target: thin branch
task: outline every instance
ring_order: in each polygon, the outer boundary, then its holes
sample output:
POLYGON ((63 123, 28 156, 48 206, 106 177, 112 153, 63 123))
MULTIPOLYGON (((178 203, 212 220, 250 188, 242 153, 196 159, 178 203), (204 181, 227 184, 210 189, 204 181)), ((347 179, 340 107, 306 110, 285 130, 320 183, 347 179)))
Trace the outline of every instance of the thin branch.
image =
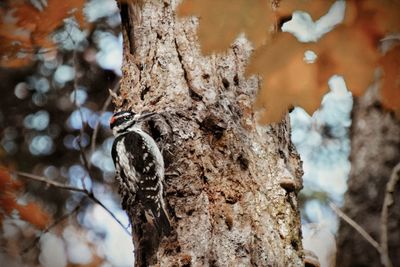
MULTIPOLYGON (((81 121, 81 125, 79 137, 77 144, 78 144, 84 167, 90 176, 89 170, 90 166, 87 159, 83 149, 82 146, 82 141, 84 134, 84 118, 80 103, 78 103, 77 95, 78 81, 78 72, 79 68, 78 67, 77 53, 76 49, 73 53, 73 61, 75 70, 77 70, 74 79, 73 89, 74 99, 74 103, 77 108, 80 115, 81 121)), ((85 177, 84 175, 81 179, 82 186, 86 191, 85 177)), ((74 46, 76 46, 76 44, 72 37, 71 36, 72 43, 73 41, 74 46)))
POLYGON ((357 231, 379 252, 382 265, 386 267, 391 267, 393 266, 389 256, 388 241, 388 224, 389 210, 390 206, 394 203, 394 199, 393 195, 396 188, 396 186, 400 179, 400 163, 398 163, 393 169, 392 173, 386 185, 386 190, 382 210, 381 214, 380 235, 380 244, 371 237, 363 228, 350 218, 332 203, 330 203, 330 207, 335 211, 337 215, 345 221, 357 231))
MULTIPOLYGON (((91 139, 91 147, 90 154, 93 154, 95 150, 97 137, 100 126, 100 121, 99 119, 96 123, 91 139)), ((100 112, 100 114, 103 114, 111 103, 112 97, 112 96, 110 93, 109 95, 105 102, 104 103, 100 112)), ((113 87, 112 92, 114 92, 114 93, 118 90, 119 86, 119 82, 116 82, 114 86, 113 87)), ((89 165, 90 167, 90 164, 89 165)))
POLYGON ((116 217, 114 213, 105 206, 98 198, 94 196, 93 192, 88 192, 88 196, 91 200, 99 205, 117 222, 124 230, 128 235, 132 235, 131 234, 128 230, 127 231, 128 227, 124 226, 122 222, 116 217))
POLYGON ((345 221, 352 227, 360 234, 364 237, 365 240, 369 243, 380 253, 381 253, 381 249, 379 243, 372 238, 360 225, 349 217, 343 212, 335 205, 331 202, 329 204, 332 209, 339 217, 345 221))
POLYGON ((128 231, 128 227, 125 227, 113 213, 101 202, 96 198, 92 192, 90 192, 89 195, 90 199, 99 205, 109 213, 113 218, 114 219, 120 224, 129 235, 131 235, 132 234, 128 231))
MULTIPOLYGON (((77 141, 79 147, 81 156, 82 158, 83 164, 89 176, 92 177, 90 167, 91 167, 90 163, 87 158, 81 142, 84 135, 84 118, 81 106, 78 102, 77 97, 77 93, 78 81, 77 76, 75 76, 74 83, 74 104, 78 109, 81 119, 82 124, 80 130, 80 135, 78 143, 77 141)), ((87 195, 91 200, 99 205, 110 214, 113 218, 115 220, 123 227, 126 232, 130 235, 130 233, 127 229, 117 217, 99 200, 95 197, 92 190, 89 191, 86 187, 84 179, 85 175, 81 180, 82 181, 83 193, 87 195)), ((76 50, 73 55, 73 60, 75 65, 75 69, 78 70, 77 61, 77 55, 76 50)), ((103 106, 104 111, 106 109, 111 101, 111 94, 103 106)), ((115 86, 114 90, 117 90, 118 86, 115 86)), ((75 45, 75 42, 72 38, 72 40, 75 45)))
MULTIPOLYGON (((84 166, 89 176, 91 177, 90 172, 90 165, 88 161, 85 153, 82 146, 81 141, 81 137, 78 139, 80 139, 77 143, 79 148, 83 163, 84 166)), ((85 175, 81 178, 81 182, 84 189, 87 190, 85 182, 85 175)))
MULTIPOLYGON (((82 179, 82 183, 84 190, 85 194, 93 201, 98 204, 102 207, 119 223, 129 235, 130 233, 127 229, 109 209, 101 202, 95 197, 93 191, 91 190, 89 191, 86 187, 84 181, 84 179, 82 179)), ((90 169, 90 166, 85 154, 85 153, 80 142, 78 142, 78 144, 83 161, 84 166, 90 177, 92 177, 90 169)))
POLYGON ((400 179, 400 163, 398 163, 393 169, 392 173, 386 185, 386 190, 382 209, 381 216, 380 242, 381 250, 381 263, 386 267, 391 267, 393 266, 389 257, 388 248, 388 223, 389 207, 393 204, 394 200, 393 194, 395 190, 396 186, 400 179))
POLYGON ((79 210, 82 206, 83 200, 85 199, 82 199, 76 207, 70 212, 63 215, 56 220, 54 222, 41 232, 41 234, 36 237, 31 244, 24 249, 22 251, 23 254, 27 253, 30 250, 37 245, 37 244, 40 240, 43 234, 47 233, 48 232, 54 227, 61 223, 61 222, 65 220, 71 216, 79 210))
POLYGON ((86 194, 89 192, 85 189, 80 188, 68 185, 50 180, 43 177, 28 173, 22 172, 18 172, 18 171, 14 173, 18 175, 18 176, 26 178, 40 182, 44 183, 48 186, 51 186, 66 190, 78 192, 86 194))
POLYGON ((113 219, 121 226, 128 235, 132 235, 131 234, 127 229, 123 223, 116 217, 114 213, 105 206, 93 193, 94 192, 87 192, 87 196, 94 202, 100 205, 104 210, 108 212, 113 219))
POLYGON ((131 236, 131 234, 119 219, 92 193, 94 192, 89 191, 86 189, 84 189, 52 181, 44 177, 39 176, 23 172, 14 172, 19 176, 24 177, 32 180, 44 183, 48 186, 51 186, 65 190, 73 191, 77 192, 82 193, 85 195, 95 203, 99 205, 113 217, 117 222, 125 231, 127 233, 131 236))
MULTIPOLYGON (((119 223, 124 229, 128 234, 130 234, 125 227, 111 211, 102 203, 95 197, 93 191, 91 190, 87 190, 84 180, 84 178, 82 178, 82 185, 84 189, 86 195, 93 201, 101 206, 119 223)), ((90 164, 86 157, 86 155, 83 148, 81 142, 81 138, 78 143, 78 144, 83 162, 83 164, 90 177, 92 177, 90 168, 90 164)), ((78 107, 82 122, 81 132, 80 133, 80 137, 82 137, 84 132, 83 131, 83 115, 79 105, 78 107)))

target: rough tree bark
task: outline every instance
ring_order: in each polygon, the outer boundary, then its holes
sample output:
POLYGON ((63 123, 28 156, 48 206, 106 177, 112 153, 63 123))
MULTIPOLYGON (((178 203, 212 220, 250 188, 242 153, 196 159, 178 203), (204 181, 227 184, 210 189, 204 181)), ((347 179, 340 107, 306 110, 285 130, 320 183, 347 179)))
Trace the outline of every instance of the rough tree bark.
POLYGON ((263 127, 258 125, 252 107, 260 82, 255 78, 245 79, 244 69, 252 49, 249 43, 243 38, 239 39, 223 54, 204 57, 200 53, 196 32, 198 20, 194 18, 177 19, 174 12, 179 1, 169 0, 147 0, 139 7, 131 2, 120 4, 124 37, 124 53, 123 74, 119 94, 115 99, 116 109, 126 109, 156 111, 161 115, 148 125, 150 133, 158 140, 166 162, 166 197, 173 222, 173 232, 169 237, 164 237, 158 245, 148 238, 151 233, 143 222, 142 214, 127 206, 127 211, 133 224, 136 266, 303 266, 300 221, 297 193, 302 187, 302 169, 300 159, 291 141, 288 115, 281 123, 263 127))
MULTIPOLYGON (((385 110, 380 104, 376 86, 373 86, 363 97, 356 99, 352 113, 351 140, 351 154, 350 158, 352 166, 348 182, 348 190, 345 196, 345 201, 343 211, 367 231, 376 241, 380 242, 380 231, 381 223, 380 219, 386 186, 394 166, 400 162, 400 122, 392 113, 385 110)), ((367 241, 345 222, 341 222, 338 234, 338 245, 337 266, 381 266, 379 253, 367 241)), ((394 194, 394 203, 389 210, 388 230, 389 234, 389 255, 394 266, 400 266, 400 188, 398 184, 394 194)))

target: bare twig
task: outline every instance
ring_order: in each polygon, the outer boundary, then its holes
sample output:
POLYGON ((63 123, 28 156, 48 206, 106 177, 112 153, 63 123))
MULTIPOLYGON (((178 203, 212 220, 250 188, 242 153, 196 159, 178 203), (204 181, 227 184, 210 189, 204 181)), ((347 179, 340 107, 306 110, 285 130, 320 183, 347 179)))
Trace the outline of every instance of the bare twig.
MULTIPOLYGON (((91 151, 90 149, 91 154, 93 154, 96 146, 96 142, 98 133, 100 126, 100 121, 99 119, 96 123, 91 139, 91 151)), ((110 104, 112 99, 112 95, 110 93, 109 95, 105 102, 104 103, 100 112, 100 114, 103 114, 106 110, 110 104)), ((118 83, 117 81, 113 87, 112 92, 114 92, 114 93, 118 90, 119 86, 119 81, 118 83)), ((89 165, 90 167, 90 164, 89 165)))
POLYGON ((78 211, 81 207, 84 200, 83 198, 74 209, 70 212, 63 215, 56 220, 54 222, 41 232, 41 234, 36 237, 31 244, 21 251, 24 254, 37 245, 37 244, 40 240, 43 234, 47 233, 48 232, 54 227, 61 223, 61 222, 65 220, 71 216, 78 211))
POLYGON ((398 163, 393 169, 392 173, 386 185, 386 190, 381 215, 380 243, 381 249, 381 262, 385 267, 389 267, 393 266, 389 257, 388 248, 388 215, 390 206, 392 205, 394 201, 393 194, 395 190, 396 186, 400 179, 400 163, 398 163))
MULTIPOLYGON (((80 129, 80 135, 79 139, 77 143, 79 147, 80 153, 82 158, 82 162, 89 176, 89 177, 93 177, 91 173, 91 168, 90 170, 91 165, 87 158, 84 150, 82 144, 82 139, 84 135, 84 118, 81 106, 78 102, 77 98, 78 78, 79 77, 75 76, 74 83, 74 103, 77 108, 81 118, 82 126, 80 129)), ((88 190, 85 185, 84 176, 81 180, 83 188, 81 192, 82 192, 87 196, 94 202, 104 208, 124 229, 128 234, 130 234, 126 227, 122 224, 114 214, 100 201, 96 198, 92 190, 88 190)), ((77 55, 75 51, 73 55, 73 60, 75 65, 75 69, 78 69, 77 62, 77 55)), ((104 111, 108 106, 111 101, 111 97, 110 95, 103 106, 104 111)), ((114 89, 114 90, 118 90, 118 82, 114 89)), ((74 43, 75 44, 75 40, 72 40, 74 43)))
POLYGON ((372 238, 360 225, 349 217, 343 212, 335 205, 331 202, 329 204, 332 209, 339 217, 345 221, 351 226, 360 234, 364 237, 365 240, 369 243, 380 253, 381 253, 381 249, 379 243, 372 238))
POLYGON ((19 176, 24 177, 32 180, 44 183, 48 186, 51 186, 65 190, 73 191, 77 192, 82 193, 95 203, 99 205, 113 217, 117 222, 125 231, 126 233, 131 234, 119 219, 93 194, 93 192, 86 190, 88 189, 74 187, 69 185, 67 185, 53 181, 50 180, 44 177, 22 172, 14 172, 19 176))
POLYGON ((381 214, 380 235, 380 244, 376 241, 358 224, 344 213, 336 206, 332 203, 330 203, 330 206, 335 213, 341 218, 345 221, 357 231, 377 250, 380 255, 380 259, 383 266, 388 267, 392 267, 393 265, 391 261, 389 256, 388 241, 388 226, 389 208, 394 202, 393 194, 400 179, 400 163, 398 163, 393 169, 392 173, 386 185, 386 190, 382 210, 381 214))
POLYGON ((23 177, 40 182, 44 183, 48 186, 51 186, 66 190, 78 192, 82 193, 87 194, 87 190, 64 184, 47 179, 44 177, 38 176, 33 174, 22 172, 15 172, 18 176, 23 177))
MULTIPOLYGON (((124 228, 125 232, 126 231, 130 234, 127 230, 123 225, 116 217, 112 212, 108 210, 108 208, 95 197, 93 191, 91 190, 89 191, 86 187, 84 180, 84 178, 82 178, 82 185, 86 195, 93 201, 101 206, 124 228)), ((86 170, 90 177, 94 177, 91 174, 90 165, 89 161, 88 161, 80 140, 79 140, 78 144, 83 163, 84 166, 86 170)), ((83 129, 83 115, 79 105, 78 107, 82 121, 82 125, 80 133, 80 137, 82 137, 84 132, 83 129)))
MULTIPOLYGON (((90 175, 90 166, 85 153, 84 152, 82 145, 82 141, 84 134, 84 118, 80 103, 78 103, 77 95, 78 81, 78 72, 77 70, 74 79, 73 93, 74 95, 74 103, 78 110, 81 120, 81 126, 80 131, 79 138, 77 143, 80 150, 80 152, 83 164, 85 168, 89 175, 90 175)), ((76 49, 73 53, 73 61, 75 69, 76 70, 80 69, 78 67, 77 53, 76 49)), ((81 179, 82 186, 86 191, 85 177, 84 175, 81 179)), ((71 39, 75 46, 76 46, 75 42, 71 36, 71 39)))
POLYGON ((89 195, 90 199, 99 205, 109 213, 113 218, 115 220, 124 228, 125 232, 127 232, 130 236, 131 234, 128 230, 127 231, 128 227, 125 227, 113 213, 101 202, 94 196, 92 192, 89 195))
MULTIPOLYGON (((80 139, 77 143, 79 148, 83 163, 84 166, 88 174, 89 176, 90 174, 90 165, 88 161, 85 153, 82 146, 81 141, 80 139)), ((82 187, 86 190, 87 190, 85 182, 85 174, 81 179, 82 187)))

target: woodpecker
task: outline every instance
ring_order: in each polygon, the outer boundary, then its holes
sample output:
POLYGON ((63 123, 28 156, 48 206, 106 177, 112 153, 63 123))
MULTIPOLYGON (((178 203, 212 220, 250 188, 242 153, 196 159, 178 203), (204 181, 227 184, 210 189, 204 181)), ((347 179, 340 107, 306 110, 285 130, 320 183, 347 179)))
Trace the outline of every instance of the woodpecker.
POLYGON ((123 206, 128 205, 134 205, 143 209, 147 221, 156 227, 159 233, 169 234, 171 229, 170 222, 163 195, 164 167, 163 157, 154 139, 147 133, 143 130, 143 123, 157 113, 153 113, 137 114, 131 111, 121 111, 114 114, 110 121, 110 128, 112 129, 115 139, 112 148, 112 157, 115 165, 117 182, 119 182, 123 200, 123 206))

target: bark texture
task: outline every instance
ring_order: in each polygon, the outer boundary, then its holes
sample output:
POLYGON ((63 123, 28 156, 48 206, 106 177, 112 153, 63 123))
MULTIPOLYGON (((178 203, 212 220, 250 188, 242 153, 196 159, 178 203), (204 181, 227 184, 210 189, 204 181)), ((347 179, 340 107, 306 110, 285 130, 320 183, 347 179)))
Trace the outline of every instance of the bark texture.
POLYGON ((115 99, 116 109, 132 109, 136 111, 157 111, 159 115, 148 125, 148 129, 159 142, 166 164, 166 197, 172 221, 173 233, 161 240, 159 245, 147 238, 153 231, 143 224, 143 215, 133 208, 126 207, 132 221, 136 254, 136 266, 303 266, 299 210, 296 192, 302 188, 302 172, 301 161, 291 141, 288 115, 281 123, 263 127, 258 125, 252 108, 259 86, 258 78, 245 79, 244 69, 252 49, 249 43, 243 38, 238 39, 226 53, 219 55, 201 56, 196 35, 198 18, 177 19, 174 12, 179 1, 167 0, 144 1, 140 8, 132 4, 122 4, 121 11, 124 35, 124 53, 123 76, 119 94, 115 99))
MULTIPOLYGON (((400 160, 400 122, 393 114, 385 110, 380 104, 376 86, 370 89, 364 96, 355 100, 352 116, 351 137, 351 154, 350 158, 352 165, 348 183, 348 190, 345 196, 345 201, 343 211, 365 229, 376 241, 380 242, 381 212, 387 183, 394 167, 400 160)), ((338 236, 338 245, 337 266, 381 266, 379 253, 360 235, 350 226, 341 221, 338 236)), ((388 229, 389 243, 389 255, 394 266, 400 266, 400 188, 398 184, 394 194, 394 202, 389 211, 388 229)))

